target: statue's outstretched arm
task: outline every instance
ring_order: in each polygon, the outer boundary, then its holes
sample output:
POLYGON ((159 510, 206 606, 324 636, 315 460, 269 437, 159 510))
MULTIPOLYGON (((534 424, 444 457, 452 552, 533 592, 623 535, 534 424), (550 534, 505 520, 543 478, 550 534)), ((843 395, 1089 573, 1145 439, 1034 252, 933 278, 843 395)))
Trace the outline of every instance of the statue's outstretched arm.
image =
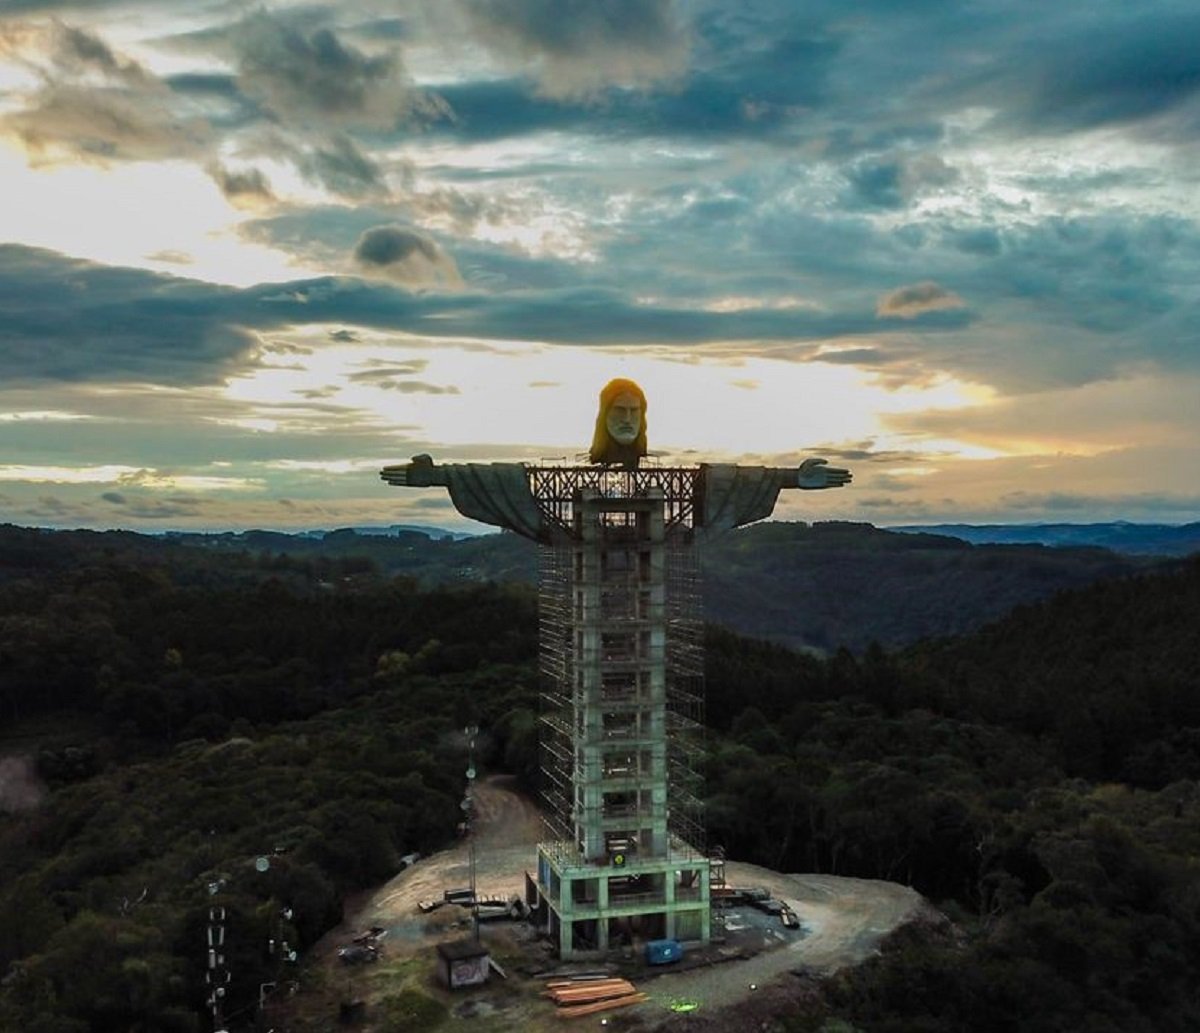
POLYGON ((829 466, 825 459, 812 458, 804 461, 798 467, 776 468, 712 464, 702 466, 702 501, 696 516, 696 526, 710 533, 716 533, 763 519, 771 515, 780 490, 794 488, 812 490, 845 486, 852 478, 849 470, 829 466))
POLYGON ((524 537, 542 541, 550 533, 543 520, 541 512, 530 490, 524 465, 517 463, 435 465, 429 455, 417 455, 409 463, 383 467, 380 476, 388 484, 407 487, 446 487, 455 507, 462 515, 479 522, 508 529, 524 537))
POLYGON ((447 468, 435 466, 429 454, 415 455, 409 463, 386 466, 380 472, 381 479, 393 486, 426 487, 448 486, 447 468))

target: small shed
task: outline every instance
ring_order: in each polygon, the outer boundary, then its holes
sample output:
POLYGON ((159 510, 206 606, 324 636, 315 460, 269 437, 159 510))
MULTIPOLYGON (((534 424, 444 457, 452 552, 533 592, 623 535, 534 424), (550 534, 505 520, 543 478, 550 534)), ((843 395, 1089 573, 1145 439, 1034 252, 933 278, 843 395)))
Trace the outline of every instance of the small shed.
POLYGON ((488 980, 490 964, 489 951, 474 938, 438 944, 437 949, 439 960, 439 978, 450 990, 483 984, 488 980))

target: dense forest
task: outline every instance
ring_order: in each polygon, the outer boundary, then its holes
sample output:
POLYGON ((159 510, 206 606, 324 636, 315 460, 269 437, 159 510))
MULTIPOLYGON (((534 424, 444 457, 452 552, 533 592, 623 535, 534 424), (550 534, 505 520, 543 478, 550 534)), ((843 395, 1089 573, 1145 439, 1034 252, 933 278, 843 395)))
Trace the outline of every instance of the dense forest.
MULTIPOLYGON (((267 941, 303 950, 339 919, 344 895, 390 877, 404 852, 437 850, 455 834, 465 723, 485 728, 484 763, 531 779, 536 766, 535 604, 528 586, 475 583, 429 589, 360 557, 212 549, 127 535, 56 535, 5 528, 0 544, 0 1028, 47 1033, 203 1030, 203 924, 212 899, 227 907, 232 960, 231 1015, 249 1015, 257 986, 294 964, 260 948, 267 941)), ((1200 1028, 1200 660, 1193 623, 1200 608, 1200 562, 1194 559, 1139 576, 1114 578, 1023 607, 973 635, 814 657, 713 627, 708 631, 709 835, 735 856, 777 868, 891 879, 914 885, 953 920, 944 930, 902 929, 881 957, 833 979, 780 1020, 792 1031, 1179 1030, 1200 1028)))
MULTIPOLYGON (((970 632, 1021 604, 1034 602, 1058 591, 1154 568, 1161 560, 1084 547, 1050 548, 1034 544, 974 545, 946 535, 895 533, 860 522, 764 522, 706 541, 701 551, 706 579, 705 618, 743 633, 825 656, 844 646, 859 655, 872 641, 893 649, 927 636, 970 632)), ((512 534, 491 534, 457 541, 448 536, 437 539, 401 527, 395 534, 366 534, 347 529, 323 533, 295 534, 261 531, 215 534, 175 534, 162 538, 116 533, 75 532, 55 535, 57 549, 92 548, 102 540, 124 550, 171 555, 174 545, 186 545, 219 555, 253 553, 266 562, 328 578, 332 571, 367 573, 415 578, 423 587, 536 580, 536 545, 512 534)), ((4 549, 5 530, 0 527, 0 556, 4 549)))

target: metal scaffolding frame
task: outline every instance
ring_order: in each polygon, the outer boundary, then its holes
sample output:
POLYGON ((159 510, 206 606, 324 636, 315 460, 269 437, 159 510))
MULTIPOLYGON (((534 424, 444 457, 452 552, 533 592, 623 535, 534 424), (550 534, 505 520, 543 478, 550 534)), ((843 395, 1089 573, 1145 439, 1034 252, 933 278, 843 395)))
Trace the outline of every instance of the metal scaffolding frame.
MULTIPOLYGON (((697 470, 689 468, 653 468, 623 470, 571 467, 536 467, 526 470, 541 511, 568 534, 539 549, 539 626, 541 689, 542 800, 548 841, 557 844, 556 852, 570 854, 578 837, 577 763, 581 763, 576 740, 583 700, 578 624, 581 617, 574 589, 582 582, 580 504, 585 497, 612 503, 603 514, 605 549, 619 555, 625 538, 631 550, 638 548, 637 503, 662 499, 661 574, 665 643, 661 646, 664 672, 668 851, 683 857, 704 857, 706 840, 699 761, 704 747, 703 629, 700 568, 691 525, 696 506, 697 470), (622 513, 623 500, 633 508, 622 513)), ((615 714, 627 707, 635 712, 644 689, 636 680, 647 676, 645 659, 637 654, 636 629, 645 624, 636 569, 605 570, 598 602, 605 626, 612 634, 603 656, 605 709, 615 714), (619 630, 628 626, 628 638, 619 630)), ((606 814, 615 819, 615 809, 609 805, 606 814)), ((627 784, 640 786, 635 774, 627 784)))
POLYGON ((693 526, 694 515, 699 506, 702 481, 700 467, 662 467, 648 466, 631 469, 585 466, 530 465, 525 470, 530 490, 543 516, 549 523, 569 533, 574 532, 574 506, 583 491, 589 491, 608 498, 643 498, 652 490, 662 491, 665 508, 664 519, 668 528, 693 526))
POLYGON ((704 753, 704 654, 701 570, 693 533, 685 528, 677 528, 666 536, 667 686, 669 789, 670 797, 670 828, 673 835, 703 855, 706 847, 706 828, 702 795, 703 779, 697 767, 704 753))
POLYGON ((573 756, 572 729, 573 716, 574 646, 571 595, 572 550, 568 544, 540 545, 538 576, 539 665, 541 678, 541 786, 544 820, 549 841, 569 841, 572 837, 573 756))

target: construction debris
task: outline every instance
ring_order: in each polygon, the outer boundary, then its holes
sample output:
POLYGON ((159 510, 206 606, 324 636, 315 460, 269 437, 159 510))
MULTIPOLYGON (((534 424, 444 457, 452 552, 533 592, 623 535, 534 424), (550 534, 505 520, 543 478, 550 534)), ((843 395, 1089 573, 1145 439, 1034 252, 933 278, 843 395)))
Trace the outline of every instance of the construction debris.
POLYGON ((379 958, 379 951, 377 946, 371 945, 347 945, 338 948, 337 955, 343 964, 352 965, 377 962, 379 958))

